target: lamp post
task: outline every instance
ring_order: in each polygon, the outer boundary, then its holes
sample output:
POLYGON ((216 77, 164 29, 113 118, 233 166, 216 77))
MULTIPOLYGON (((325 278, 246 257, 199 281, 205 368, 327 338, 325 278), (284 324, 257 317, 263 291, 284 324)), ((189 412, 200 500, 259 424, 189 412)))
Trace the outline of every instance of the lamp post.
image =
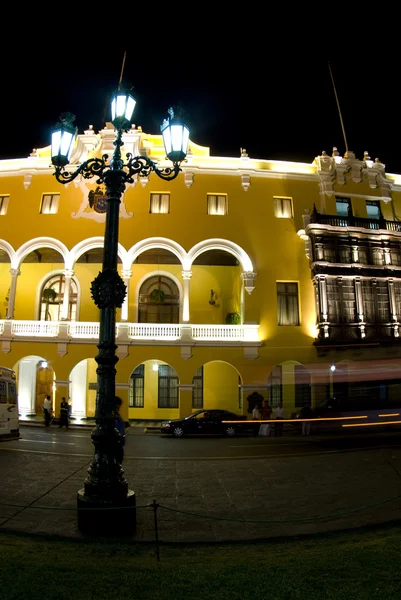
POLYGON ((119 441, 119 432, 114 428, 115 414, 115 367, 118 360, 115 338, 116 308, 121 308, 126 294, 126 287, 117 270, 117 263, 120 201, 127 183, 134 183, 134 176, 147 177, 154 171, 162 180, 173 180, 179 175, 181 162, 185 159, 189 140, 189 129, 169 108, 169 118, 163 122, 161 128, 167 157, 173 165, 161 168, 146 156, 134 156, 127 154, 125 163, 121 156, 122 134, 129 129, 136 102, 132 95, 119 89, 113 97, 111 105, 112 121, 116 131, 115 148, 111 161, 106 154, 99 158, 90 158, 73 170, 67 169, 77 132, 73 124, 74 116, 68 113, 61 114, 61 122, 53 129, 51 153, 57 181, 67 185, 79 175, 86 179, 96 178, 96 184, 105 184, 107 203, 102 270, 91 284, 91 294, 96 305, 100 310, 99 352, 95 358, 97 365, 96 424, 91 436, 95 448, 94 455, 83 488, 78 491, 77 505, 78 509, 78 525, 80 530, 97 534, 128 533, 135 531, 136 519, 136 500, 134 491, 129 490, 122 467, 116 459, 116 451, 119 441))

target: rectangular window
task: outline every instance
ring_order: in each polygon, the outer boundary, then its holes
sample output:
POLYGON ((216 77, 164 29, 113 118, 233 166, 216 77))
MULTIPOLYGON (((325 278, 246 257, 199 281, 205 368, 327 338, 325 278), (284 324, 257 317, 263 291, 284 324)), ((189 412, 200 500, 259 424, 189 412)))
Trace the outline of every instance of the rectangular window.
POLYGON ((158 370, 158 408, 178 408, 178 385, 179 381, 174 369, 168 365, 159 365, 158 370))
POLYGON ((9 196, 0 196, 0 215, 5 215, 7 212, 8 204, 9 200, 9 196))
POLYGON ((353 279, 343 279, 341 283, 342 300, 343 308, 343 322, 348 323, 354 323, 356 319, 356 302, 355 285, 353 279))
POLYGON ((277 295, 278 317, 278 325, 299 325, 299 314, 298 291, 298 283, 294 282, 277 282, 277 295))
POLYGON ((327 303, 328 305, 328 319, 330 323, 339 323, 341 314, 340 309, 341 304, 340 299, 340 294, 337 280, 334 278, 326 278, 327 303))
POLYGON ((140 364, 134 371, 131 376, 131 379, 129 391, 129 407, 137 407, 144 408, 144 365, 140 364))
POLYGON ((400 250, 394 248, 390 248, 391 264, 397 266, 401 266, 401 259, 400 250))
POLYGON ((151 193, 150 198, 150 208, 149 212, 152 214, 169 214, 170 210, 170 194, 151 193))
POLYGON ((207 215, 216 215, 221 216, 227 214, 227 195, 219 195, 207 194, 207 215))
POLYGON ((328 262, 335 263, 336 261, 336 251, 334 246, 324 245, 323 248, 323 259, 328 262))
POLYGON ((363 303, 363 309, 365 321, 369 323, 375 323, 375 304, 373 288, 371 280, 362 280, 361 284, 363 303))
POLYGON ((377 220, 381 218, 380 202, 376 201, 368 201, 367 199, 366 203, 367 217, 370 219, 375 219, 377 220))
POLYGON ((274 214, 276 218, 293 218, 293 213, 292 198, 274 197, 274 214))
POLYGON ((40 214, 56 214, 58 211, 59 200, 60 194, 43 194, 41 204, 40 210, 40 214))
POLYGON ((395 298, 396 312, 398 320, 400 320, 401 316, 401 281, 394 281, 394 290, 395 298))
POLYGON ((352 213, 351 202, 349 198, 342 198, 336 197, 336 214, 339 216, 343 217, 347 217, 351 216, 352 213))
POLYGON ((279 406, 282 401, 282 368, 280 365, 273 368, 269 376, 268 381, 268 388, 267 393, 269 402, 272 408, 279 406))
POLYGON ((388 323, 390 320, 390 313, 389 298, 388 285, 387 281, 377 281, 376 286, 376 297, 377 317, 377 321, 381 323, 388 323))
POLYGON ((203 408, 203 366, 196 371, 193 379, 192 400, 192 408, 200 409, 203 408))

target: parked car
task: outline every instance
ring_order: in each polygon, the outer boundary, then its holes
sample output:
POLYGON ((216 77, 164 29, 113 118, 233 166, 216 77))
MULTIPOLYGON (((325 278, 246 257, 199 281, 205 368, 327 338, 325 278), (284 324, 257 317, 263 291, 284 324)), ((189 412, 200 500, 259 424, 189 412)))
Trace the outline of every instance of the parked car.
POLYGON ((166 421, 161 424, 161 432, 173 435, 178 438, 188 434, 195 434, 224 435, 232 437, 239 433, 244 433, 248 431, 253 431, 252 421, 248 421, 246 416, 236 414, 229 411, 213 409, 214 410, 199 410, 188 416, 182 419, 166 421), (222 421, 237 421, 234 423, 225 423, 222 421))

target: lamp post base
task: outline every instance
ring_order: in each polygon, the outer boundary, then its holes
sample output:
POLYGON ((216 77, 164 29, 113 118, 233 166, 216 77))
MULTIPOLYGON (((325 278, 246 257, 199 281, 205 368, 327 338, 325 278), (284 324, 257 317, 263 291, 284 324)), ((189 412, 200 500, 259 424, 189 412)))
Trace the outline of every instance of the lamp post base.
POLYGON ((77 498, 78 520, 78 527, 81 532, 101 536, 123 536, 134 535, 136 528, 136 497, 133 490, 129 490, 125 496, 113 499, 103 499, 99 497, 90 497, 85 495, 85 490, 83 487, 78 493, 77 498))

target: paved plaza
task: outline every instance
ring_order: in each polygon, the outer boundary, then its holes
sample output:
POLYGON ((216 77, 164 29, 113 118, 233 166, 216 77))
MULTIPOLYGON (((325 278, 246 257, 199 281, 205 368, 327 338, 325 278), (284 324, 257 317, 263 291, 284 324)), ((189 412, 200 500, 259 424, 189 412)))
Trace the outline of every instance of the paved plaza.
MULTIPOLYGON (((173 459, 169 460, 127 458, 124 462, 125 475, 137 498, 137 531, 134 539, 141 541, 155 541, 153 509, 140 508, 156 502, 173 510, 158 508, 159 539, 163 542, 206 542, 270 538, 341 530, 401 519, 401 448, 375 449, 294 456, 279 456, 257 459, 173 459), (174 510, 199 513, 207 517, 185 514, 174 510), (330 516, 343 513, 335 518, 330 516)), ((90 460, 86 454, 66 455, 7 449, 7 441, 0 444, 0 530, 62 536, 75 539, 84 538, 77 528, 76 493, 83 486, 90 460)))

